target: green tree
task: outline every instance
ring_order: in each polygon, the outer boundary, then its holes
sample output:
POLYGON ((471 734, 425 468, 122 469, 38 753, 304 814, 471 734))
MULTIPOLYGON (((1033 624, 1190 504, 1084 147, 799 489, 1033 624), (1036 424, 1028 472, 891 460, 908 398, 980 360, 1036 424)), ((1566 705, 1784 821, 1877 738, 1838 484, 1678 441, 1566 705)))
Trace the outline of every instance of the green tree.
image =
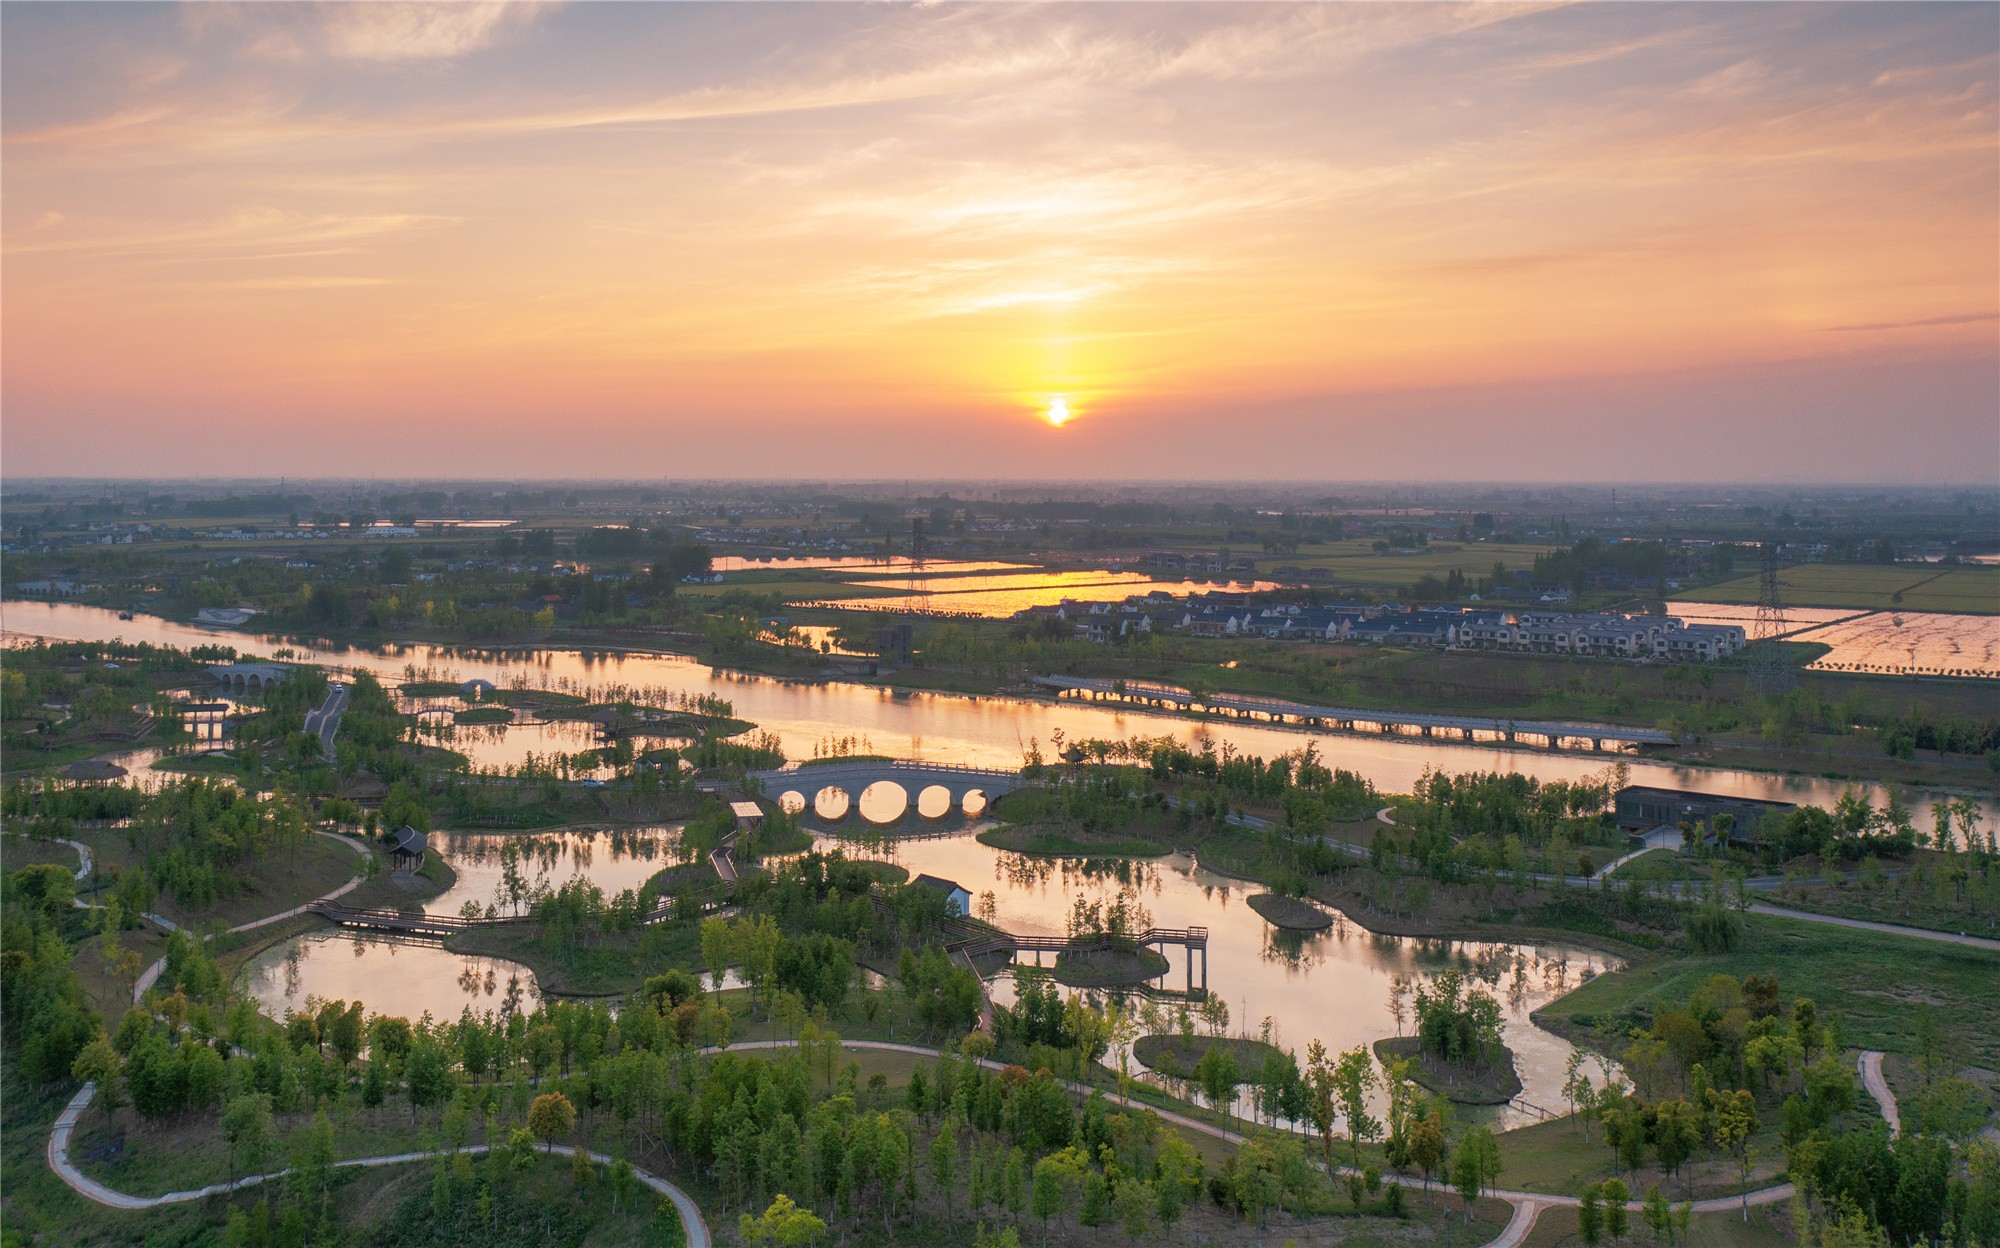
POLYGON ((799 1248, 814 1243, 826 1229, 824 1221, 809 1209, 797 1205, 790 1196, 780 1193, 762 1213, 754 1218, 748 1214, 740 1215, 739 1232, 745 1242, 752 1245, 776 1245, 780 1248, 799 1248))
POLYGON ((1606 1235, 1613 1241, 1622 1240, 1629 1231, 1629 1217, 1626 1205, 1630 1198, 1630 1193, 1626 1184, 1620 1179, 1612 1178, 1605 1181, 1600 1187, 1606 1235))
POLYGON ((557 1091, 536 1096, 527 1114, 526 1126, 535 1138, 542 1140, 545 1152, 558 1139, 568 1134, 575 1127, 576 1113, 573 1105, 565 1095, 557 1091))
POLYGON ((1239 1077, 1237 1064, 1232 1054, 1221 1044, 1211 1044, 1198 1062, 1193 1072, 1205 1098, 1213 1109, 1224 1112, 1233 1100, 1239 1077))
POLYGON ((1463 1135, 1453 1156, 1452 1169, 1454 1186, 1465 1201, 1465 1216, 1468 1223, 1473 1205, 1484 1190, 1499 1173, 1502 1165, 1499 1145, 1491 1131, 1483 1126, 1474 1126, 1463 1135))
POLYGON ((1603 1220, 1598 1186, 1594 1184, 1583 1187, 1577 1209, 1577 1222, 1578 1234, 1585 1244, 1593 1248, 1602 1241, 1603 1233, 1603 1220))
POLYGON ((1044 1224, 1044 1245, 1048 1236, 1048 1224, 1051 1219, 1065 1217, 1079 1205, 1086 1173, 1091 1172, 1088 1160, 1076 1147, 1070 1146, 1045 1156, 1036 1162, 1033 1171, 1032 1213, 1044 1224))
POLYGON ((1672 1210, 1660 1186, 1656 1184, 1649 1188, 1642 1212, 1642 1219, 1650 1234, 1657 1240, 1666 1239, 1670 1240, 1673 1230, 1672 1210))
POLYGON ((232 1099, 219 1117, 219 1125, 228 1145, 230 1176, 232 1183, 238 1175, 258 1174, 272 1143, 271 1097, 256 1091, 232 1099))

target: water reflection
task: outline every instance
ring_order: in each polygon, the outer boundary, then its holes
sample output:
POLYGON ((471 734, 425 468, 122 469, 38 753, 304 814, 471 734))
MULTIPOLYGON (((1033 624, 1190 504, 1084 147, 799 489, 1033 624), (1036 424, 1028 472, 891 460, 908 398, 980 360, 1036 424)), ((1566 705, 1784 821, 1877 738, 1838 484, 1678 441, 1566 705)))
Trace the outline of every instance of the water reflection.
MULTIPOLYGON (((1532 1024, 1530 1013, 1591 977, 1621 965, 1610 955, 1561 946, 1379 936, 1343 917, 1317 934, 1286 931, 1271 926, 1244 902, 1263 888, 1204 869, 1190 854, 1175 854, 1152 860, 1034 859, 981 845, 971 830, 955 837, 900 843, 895 856, 907 869, 956 880, 974 893, 978 912, 1009 932, 1063 935, 1079 905, 1106 913, 1121 902, 1133 917, 1130 928, 1207 926, 1206 985, 1229 1009, 1232 1033, 1257 1034, 1268 1019, 1276 1044, 1302 1052, 1314 1038, 1336 1052, 1409 1031, 1408 989, 1417 977, 1455 966, 1490 989, 1503 1008, 1503 1036, 1515 1055, 1525 1100, 1540 1106, 1558 1105, 1570 1044, 1532 1024)), ((1172 992, 1203 981, 1203 957, 1169 944, 1167 970, 1151 987, 1172 992)), ((1534 1118, 1528 1110, 1463 1110, 1464 1114, 1511 1124, 1534 1118)), ((995 1001, 1013 1003, 1012 975, 1003 973, 990 983, 995 1001)), ((1173 1030, 1172 1003, 1155 1003, 1157 1022, 1173 1030)))
POLYGON ((455 953, 436 943, 342 930, 309 933, 260 952, 242 972, 243 989, 272 1017, 313 1008, 308 1002, 337 999, 364 1001, 369 1012, 416 1019, 427 1013, 436 1019, 454 1018, 468 1005, 477 1013, 493 1011, 503 1014, 535 1008, 541 992, 531 969, 502 959, 455 953))
POLYGON ((502 915, 524 913, 532 895, 557 889, 574 877, 590 878, 610 897, 626 889, 637 890, 656 873, 681 861, 679 824, 627 829, 571 830, 533 834, 438 831, 430 842, 458 875, 452 887, 423 906, 428 913, 458 914, 469 903, 502 915))
MULTIPOLYGON (((737 715, 777 735, 791 758, 811 757, 814 745, 831 737, 868 736, 876 753, 986 766, 1017 767, 1030 738, 1047 742, 1058 727, 1072 740, 1166 735, 1184 743, 1231 742, 1240 752, 1274 756, 1316 740, 1324 764, 1362 774, 1384 791, 1407 792, 1427 767, 1450 772, 1509 770, 1543 779, 1576 780, 1603 769, 1603 756, 1450 744, 1428 739, 1311 734, 1279 726, 1222 721, 1202 722, 1136 710, 1004 698, 911 692, 838 682, 796 682, 707 667, 684 656, 562 650, 520 650, 392 644, 371 651, 284 638, 214 632, 146 616, 125 622, 108 610, 70 604, 8 601, 0 621, 8 635, 103 641, 118 639, 184 647, 224 641, 244 649, 290 646, 301 661, 370 670, 391 684, 400 684, 407 666, 434 669, 456 680, 483 678, 502 685, 581 688, 614 684, 731 699, 737 715)), ((1846 782, 1629 759, 1631 782, 1756 798, 1834 805, 1846 782)), ((1880 804, 1887 796, 1879 787, 1864 786, 1880 804)))

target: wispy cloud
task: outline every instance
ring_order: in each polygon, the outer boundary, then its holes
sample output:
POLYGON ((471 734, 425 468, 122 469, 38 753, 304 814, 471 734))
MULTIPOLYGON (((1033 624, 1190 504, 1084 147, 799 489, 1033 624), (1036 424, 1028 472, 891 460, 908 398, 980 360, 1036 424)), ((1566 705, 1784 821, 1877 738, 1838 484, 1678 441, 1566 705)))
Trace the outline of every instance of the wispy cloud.
POLYGON ((2000 322, 2000 312, 1987 312, 1949 315, 1908 320, 1855 324, 1828 327, 1828 332, 1863 332, 1890 331, 1917 328, 2000 322))

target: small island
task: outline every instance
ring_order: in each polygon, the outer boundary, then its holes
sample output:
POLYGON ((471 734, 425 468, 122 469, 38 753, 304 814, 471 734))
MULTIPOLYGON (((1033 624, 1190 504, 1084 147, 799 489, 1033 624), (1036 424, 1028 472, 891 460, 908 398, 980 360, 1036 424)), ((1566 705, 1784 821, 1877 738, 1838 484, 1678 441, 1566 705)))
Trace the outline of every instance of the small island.
POLYGON ((1185 1036, 1178 1034, 1155 1034, 1141 1037, 1134 1042, 1132 1056, 1149 1069, 1171 1078, 1193 1079, 1204 1056, 1211 1050, 1218 1050, 1232 1060, 1238 1083, 1254 1081, 1269 1056, 1284 1056, 1276 1047, 1256 1039, 1233 1037, 1185 1036))
POLYGON ((1333 916, 1325 910, 1305 900, 1271 893, 1262 893, 1248 897, 1248 905, 1269 923, 1284 929, 1300 931, 1313 931, 1324 930, 1333 924, 1333 916))
POLYGON ((1150 948, 1102 948, 1086 951, 1065 951, 1056 957, 1052 976, 1060 983, 1073 987, 1116 987, 1146 983, 1166 973, 1169 967, 1168 959, 1157 950, 1150 948))
POLYGON ((1469 981, 1462 971, 1452 967, 1415 986, 1416 1035, 1378 1040, 1372 1048, 1383 1063, 1406 1061, 1410 1078, 1427 1089, 1460 1104, 1491 1105, 1507 1103, 1522 1090, 1512 1054, 1501 1040, 1501 1009, 1495 998, 1469 981))

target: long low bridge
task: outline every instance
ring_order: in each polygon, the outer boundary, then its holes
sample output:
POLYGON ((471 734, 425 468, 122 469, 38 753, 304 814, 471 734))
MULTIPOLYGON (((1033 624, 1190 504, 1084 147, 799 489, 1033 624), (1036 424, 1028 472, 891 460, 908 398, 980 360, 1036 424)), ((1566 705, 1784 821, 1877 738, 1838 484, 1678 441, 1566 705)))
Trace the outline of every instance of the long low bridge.
POLYGON ((1676 739, 1666 731, 1587 722, 1526 720, 1312 705, 1274 698, 1237 694, 1198 694, 1180 687, 1156 683, 1049 675, 1032 678, 1034 685, 1082 700, 1113 702, 1189 712, 1197 709, 1247 720, 1260 718, 1276 724, 1291 724, 1345 731, 1358 731, 1356 724, 1369 724, 1385 735, 1411 735, 1471 741, 1486 733, 1489 740, 1545 744, 1558 749, 1563 741, 1589 742, 1589 748, 1600 752, 1611 746, 1671 746, 1676 739))
POLYGON ((976 793, 987 801, 1029 785, 1018 771, 912 760, 866 759, 822 761, 750 773, 748 778, 757 782, 766 796, 775 799, 794 793, 810 808, 820 794, 832 789, 845 795, 852 810, 858 806, 862 793, 875 784, 891 784, 902 789, 912 810, 917 807, 922 794, 940 788, 948 795, 951 810, 964 810, 967 798, 976 793))
POLYGON ((359 908, 343 906, 336 902, 323 900, 311 903, 304 909, 319 915, 340 926, 439 938, 445 938, 470 929, 526 922, 526 917, 467 918, 463 916, 384 908, 359 908))

